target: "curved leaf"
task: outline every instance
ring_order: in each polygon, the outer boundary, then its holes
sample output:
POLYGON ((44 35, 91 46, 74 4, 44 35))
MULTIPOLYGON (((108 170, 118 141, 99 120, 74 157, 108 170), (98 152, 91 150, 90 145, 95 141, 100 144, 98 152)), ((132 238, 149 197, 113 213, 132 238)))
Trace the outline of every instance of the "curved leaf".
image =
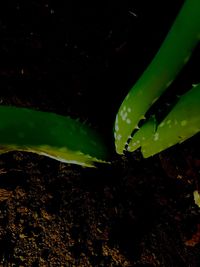
POLYGON ((132 88, 124 100, 117 114, 114 129, 116 152, 122 154, 130 139, 130 137, 133 131, 138 128, 138 123, 143 119, 146 113, 151 106, 169 86, 182 68, 189 59, 192 51, 200 39, 200 0, 186 0, 176 19, 158 52, 148 67, 143 74, 132 88))
POLYGON ((9 151, 16 150, 35 152, 35 153, 48 156, 60 161, 77 164, 90 167, 94 166, 94 162, 105 162, 107 159, 108 153, 104 143, 98 134, 90 128, 76 120, 66 117, 46 112, 37 111, 29 109, 4 106, 0 106, 0 153, 4 153, 9 151))

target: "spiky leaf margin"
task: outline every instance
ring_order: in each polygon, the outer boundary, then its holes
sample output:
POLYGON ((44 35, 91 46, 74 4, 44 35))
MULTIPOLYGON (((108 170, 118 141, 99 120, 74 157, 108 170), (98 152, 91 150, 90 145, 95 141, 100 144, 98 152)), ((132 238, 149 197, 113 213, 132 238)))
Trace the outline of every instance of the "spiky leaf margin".
POLYGON ((106 162, 108 154, 106 147, 103 141, 97 133, 86 125, 79 122, 68 117, 58 115, 53 113, 37 111, 29 109, 4 106, 0 106, 0 153, 16 150, 32 152, 50 157, 63 162, 72 163, 89 167, 94 167, 96 162, 106 162))
POLYGON ((138 125, 141 120, 145 119, 145 114, 152 105, 169 86, 182 68, 189 59, 191 55, 192 51, 199 41, 200 37, 200 0, 186 0, 176 19, 158 52, 148 67, 140 78, 132 88, 124 100, 117 114, 114 128, 115 144, 117 153, 122 154, 131 138, 133 130, 138 129, 138 125))

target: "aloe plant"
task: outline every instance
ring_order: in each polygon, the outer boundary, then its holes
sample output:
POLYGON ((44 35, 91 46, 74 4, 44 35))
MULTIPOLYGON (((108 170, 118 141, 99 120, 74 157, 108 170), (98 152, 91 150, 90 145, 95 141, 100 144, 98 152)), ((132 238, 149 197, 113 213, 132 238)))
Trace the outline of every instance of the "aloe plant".
POLYGON ((86 125, 79 122, 79 121, 52 113, 37 111, 29 109, 4 106, 0 106, 0 153, 3 153, 15 150, 26 151, 48 156, 60 161, 77 164, 89 167, 94 167, 96 162, 106 162, 108 155, 107 149, 101 137, 93 130, 86 125))
POLYGON ((178 143, 181 143, 190 137, 191 137, 200 131, 200 84, 195 86, 181 97, 178 102, 164 119, 158 126, 155 119, 156 118, 148 120, 133 137, 129 144, 128 149, 129 151, 133 151, 141 146, 142 153, 145 158, 160 152, 178 143))
MULTIPOLYGON (((185 95, 184 94, 162 122, 158 126, 154 115, 146 121, 145 115, 149 108, 158 100, 161 95, 170 85, 185 64, 189 59, 193 50, 197 44, 200 38, 200 0, 186 0, 176 19, 158 52, 148 67, 143 74, 132 88, 124 100, 117 114, 114 128, 115 144, 117 153, 122 154, 124 150, 133 151, 140 147, 144 157, 148 157, 157 153, 175 144, 182 142, 200 131, 200 84, 190 90, 185 95), (138 124, 143 121, 142 127, 139 129, 138 124)), ((60 161, 82 165, 83 166, 94 167, 96 162, 106 163, 108 158, 108 151, 102 139, 94 130, 76 120, 51 113, 22 108, 4 106, 0 106, 0 153, 16 150, 26 151, 48 156, 60 161)))
MULTIPOLYGON (((151 150, 149 145, 143 149, 144 142, 142 141, 151 137, 153 132, 155 140, 162 131, 161 124, 155 132, 155 123, 153 117, 145 124, 145 116, 149 108, 158 100, 161 95, 170 85, 182 68, 188 62, 193 50, 199 41, 200 37, 200 0, 186 0, 183 6, 175 20, 169 32, 159 50, 150 64, 136 83, 130 90, 120 107, 116 117, 114 131, 115 141, 115 145, 117 153, 122 154, 125 149, 132 151, 142 146, 143 155, 150 156, 180 141, 177 137, 177 131, 175 129, 175 124, 169 124, 170 128, 165 134, 170 136, 169 142, 163 141, 165 143, 161 144, 163 139, 159 139, 160 145, 158 146, 153 145, 151 150), (139 130, 138 124, 143 122, 144 126, 139 130), (134 133, 136 134, 134 139, 134 133)), ((196 105, 193 114, 197 119, 193 119, 188 117, 183 109, 179 109, 179 104, 169 116, 173 116, 173 120, 177 115, 177 122, 182 115, 183 121, 187 120, 187 127, 180 128, 182 132, 179 132, 180 136, 184 136, 181 140, 186 139, 196 133, 199 129, 200 100, 198 92, 199 90, 199 86, 193 90, 182 98, 181 102, 185 103, 185 107, 188 113, 189 109, 186 105, 190 103, 190 108, 194 100, 196 105), (191 127, 191 131, 187 131, 189 126, 191 127)), ((166 120, 171 121, 167 116, 166 120)), ((166 122, 164 119, 164 125, 166 122)))

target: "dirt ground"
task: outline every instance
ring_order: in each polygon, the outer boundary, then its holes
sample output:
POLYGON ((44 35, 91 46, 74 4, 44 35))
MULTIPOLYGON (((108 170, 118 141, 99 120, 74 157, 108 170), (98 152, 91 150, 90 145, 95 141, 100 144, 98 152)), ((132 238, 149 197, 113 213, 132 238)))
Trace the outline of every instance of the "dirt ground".
POLYGON ((96 169, 90 169, 59 163, 53 160, 34 155, 17 152, 1 155, 0 204, 0 244, 1 266, 186 266, 199 267, 200 257, 200 210, 194 202, 193 191, 197 189, 200 161, 194 151, 186 146, 181 146, 180 150, 172 149, 151 160, 143 160, 138 157, 134 159, 115 159, 112 166, 103 166, 96 169))
MULTIPOLYGON (((64 164, 48 158, 29 153, 15 152, 0 155, 0 266, 25 266, 29 267, 62 266, 129 266, 198 267, 200 262, 200 209, 194 202, 193 191, 199 190, 200 156, 199 150, 200 144, 199 135, 154 157, 144 160, 139 151, 131 155, 119 156, 114 153, 112 131, 115 115, 123 98, 146 67, 159 47, 183 1, 173 1, 173 5, 166 0, 159 4, 154 1, 133 1, 132 5, 110 3, 105 7, 79 7, 48 0, 16 1, 10 0, 0 6, 0 34, 1 38, 0 49, 0 104, 12 105, 46 111, 50 111, 80 119, 93 127, 102 134, 111 152, 111 165, 99 165, 96 169, 83 168, 79 166, 64 164)), ((198 46, 190 60, 169 90, 162 98, 158 110, 162 115, 178 95, 184 92, 194 83, 199 82, 199 69, 195 67, 199 61, 200 51, 198 46)))

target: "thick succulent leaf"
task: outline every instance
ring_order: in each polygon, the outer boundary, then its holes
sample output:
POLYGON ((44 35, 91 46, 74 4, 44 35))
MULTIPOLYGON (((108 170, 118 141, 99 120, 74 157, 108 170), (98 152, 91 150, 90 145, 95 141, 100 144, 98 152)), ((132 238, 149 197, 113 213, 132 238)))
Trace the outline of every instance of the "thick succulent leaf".
POLYGON ((147 140, 153 136, 156 130, 156 121, 154 116, 152 117, 142 125, 142 126, 134 135, 130 141, 128 145, 127 150, 130 152, 132 152, 144 145, 144 144, 149 141, 147 140))
POLYGON ((4 106, 0 106, 0 153, 4 153, 9 151, 16 150, 35 152, 35 153, 48 156, 64 162, 73 163, 85 166, 94 166, 94 162, 105 162, 108 155, 105 145, 97 133, 87 126, 79 122, 79 121, 52 113, 37 111, 29 109, 4 106))
POLYGON ((137 126, 141 119, 143 119, 146 113, 151 106, 169 86, 187 61, 188 61, 193 50, 200 38, 200 0, 186 0, 172 27, 158 52, 150 64, 141 77, 132 88, 126 97, 121 106, 116 117, 114 130, 115 140, 115 144, 117 153, 122 154, 133 131, 137 126))
POLYGON ((142 153, 145 158, 149 157, 162 151, 178 143, 182 142, 196 134, 200 131, 200 84, 194 87, 181 97, 178 102, 171 111, 165 118, 158 126, 156 132, 152 135, 148 136, 142 144, 142 153))

